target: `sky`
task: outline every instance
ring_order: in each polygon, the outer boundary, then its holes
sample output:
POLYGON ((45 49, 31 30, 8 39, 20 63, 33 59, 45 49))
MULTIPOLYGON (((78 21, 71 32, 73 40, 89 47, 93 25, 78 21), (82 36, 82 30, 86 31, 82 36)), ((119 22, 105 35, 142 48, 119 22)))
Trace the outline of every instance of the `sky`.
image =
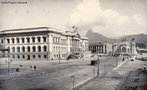
POLYGON ((134 34, 138 34, 142 33, 147 34, 147 0, 0 0, 1 1, 0 6, 0 30, 12 29, 19 28, 38 27, 42 26, 42 27, 46 26, 56 28, 62 31, 73 30, 72 26, 74 26, 78 27, 77 31, 83 36, 85 35, 87 31, 91 29, 94 32, 96 32, 112 38, 121 37, 119 36, 134 34), (15 2, 19 1, 26 2, 28 3, 22 4, 8 4, 2 2, 9 2, 15 2))

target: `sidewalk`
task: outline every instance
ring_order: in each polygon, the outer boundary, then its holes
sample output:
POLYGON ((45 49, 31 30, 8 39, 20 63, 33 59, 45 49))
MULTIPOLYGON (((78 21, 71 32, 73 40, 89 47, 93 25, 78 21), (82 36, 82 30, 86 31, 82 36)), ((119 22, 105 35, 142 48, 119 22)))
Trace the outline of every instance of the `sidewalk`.
POLYGON ((128 74, 130 71, 135 70, 141 68, 143 67, 141 66, 145 63, 141 61, 136 60, 134 61, 127 60, 129 61, 126 60, 123 64, 114 69, 113 70, 113 71, 109 73, 105 76, 100 76, 99 78, 95 78, 94 80, 87 84, 82 86, 77 90, 120 90, 116 88, 118 88, 122 85, 119 85, 125 82, 123 81, 127 78, 125 78, 128 74))

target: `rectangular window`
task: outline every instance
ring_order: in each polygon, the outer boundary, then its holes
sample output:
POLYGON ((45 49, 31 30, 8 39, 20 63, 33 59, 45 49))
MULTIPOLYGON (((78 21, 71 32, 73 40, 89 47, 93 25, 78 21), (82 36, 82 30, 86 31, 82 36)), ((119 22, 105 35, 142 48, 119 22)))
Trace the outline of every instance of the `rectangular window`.
POLYGON ((14 38, 12 38, 12 43, 15 43, 14 38))
POLYGON ((22 43, 26 43, 25 42, 24 40, 26 39, 22 38, 22 43))
POLYGON ((45 54, 44 56, 45 60, 47 56, 45 54))
POLYGON ((35 37, 32 37, 32 42, 35 43, 35 37))
POLYGON ((41 43, 41 38, 39 37, 37 37, 39 43, 40 41, 41 43))
POLYGON ((27 43, 30 43, 30 38, 27 38, 27 43))
POLYGON ((48 38, 44 37, 43 38, 43 42, 44 42, 48 41, 46 39, 48 38))
POLYGON ((10 43, 10 39, 7 39, 7 43, 9 44, 10 43))
POLYGON ((1 40, 2 45, 3 44, 3 40, 1 40))
POLYGON ((17 38, 17 43, 20 43, 19 38, 17 38))

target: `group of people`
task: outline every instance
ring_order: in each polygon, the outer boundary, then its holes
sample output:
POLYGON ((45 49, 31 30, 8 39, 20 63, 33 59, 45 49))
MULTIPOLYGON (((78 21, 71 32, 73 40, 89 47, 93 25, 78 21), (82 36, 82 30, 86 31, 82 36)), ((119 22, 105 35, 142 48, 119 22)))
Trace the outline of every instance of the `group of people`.
MULTIPOLYGON (((36 71, 37 70, 37 66, 35 65, 32 66, 31 64, 30 67, 31 71, 36 71)), ((16 68, 16 72, 19 72, 21 67, 23 67, 20 63, 20 67, 18 68, 16 68)))

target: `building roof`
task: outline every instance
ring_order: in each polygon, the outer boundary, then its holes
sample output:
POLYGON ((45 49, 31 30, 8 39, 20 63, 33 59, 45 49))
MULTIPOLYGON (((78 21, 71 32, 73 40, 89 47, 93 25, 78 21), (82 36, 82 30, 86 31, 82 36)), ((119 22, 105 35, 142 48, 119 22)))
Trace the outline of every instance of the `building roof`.
POLYGON ((18 33, 24 33, 37 32, 41 32, 45 31, 57 33, 62 35, 75 37, 80 38, 84 40, 88 40, 88 38, 86 37, 81 37, 78 32, 73 31, 75 32, 70 31, 62 32, 61 31, 61 30, 55 28, 49 27, 35 27, 31 28, 24 28, 16 29, 12 29, 0 31, 0 34, 5 34, 18 33))
POLYGON ((62 32, 58 29, 50 27, 36 27, 34 28, 28 28, 14 29, 4 30, 0 32, 0 34, 4 34, 15 33, 21 33, 30 32, 43 31, 48 31, 60 33, 62 32))

